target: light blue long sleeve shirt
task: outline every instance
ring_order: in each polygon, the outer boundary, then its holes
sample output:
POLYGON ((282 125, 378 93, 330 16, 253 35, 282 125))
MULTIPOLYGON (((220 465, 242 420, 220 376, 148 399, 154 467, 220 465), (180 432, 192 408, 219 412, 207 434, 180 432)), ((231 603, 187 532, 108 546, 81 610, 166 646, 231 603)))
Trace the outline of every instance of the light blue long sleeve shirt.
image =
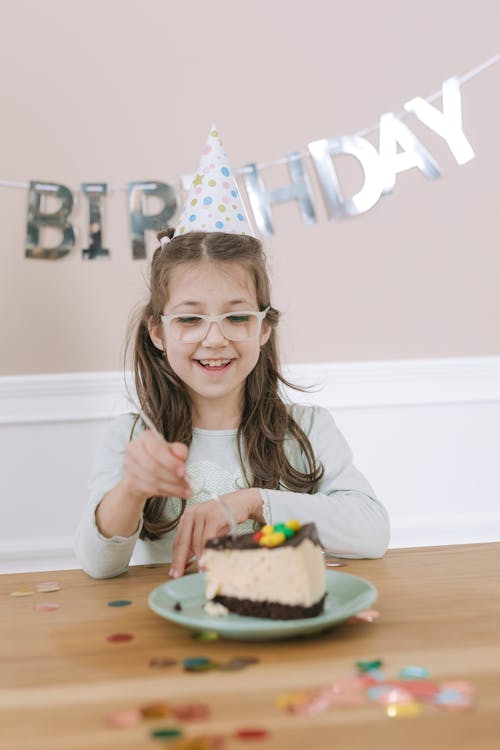
MULTIPOLYGON (((261 491, 265 521, 274 524, 295 518, 304 523, 315 522, 323 547, 343 558, 380 558, 387 549, 390 534, 388 514, 364 476, 355 468, 351 450, 328 410, 321 407, 294 405, 292 411, 294 418, 308 436, 316 458, 324 467, 324 474, 314 494, 292 492, 284 489, 261 491)), ((95 511, 102 498, 122 479, 124 455, 136 415, 124 414, 113 421, 97 453, 89 485, 90 497, 77 530, 75 551, 82 568, 92 577, 103 578, 116 576, 127 570, 129 564, 142 564, 172 561, 176 528, 155 541, 138 539, 143 521, 131 537, 104 537, 96 526, 95 511)), ((187 463, 193 494, 187 505, 207 501, 212 493, 222 495, 246 486, 240 464, 237 443, 237 430, 209 430, 194 428, 187 463)), ((295 439, 290 436, 285 442, 285 449, 292 464, 303 472, 309 469, 295 439)), ((179 498, 169 498, 165 506, 164 517, 171 520, 177 517, 182 503, 179 498)), ((254 530, 250 520, 238 526, 241 533, 254 530)), ((139 421, 134 430, 133 440, 146 427, 139 421)))

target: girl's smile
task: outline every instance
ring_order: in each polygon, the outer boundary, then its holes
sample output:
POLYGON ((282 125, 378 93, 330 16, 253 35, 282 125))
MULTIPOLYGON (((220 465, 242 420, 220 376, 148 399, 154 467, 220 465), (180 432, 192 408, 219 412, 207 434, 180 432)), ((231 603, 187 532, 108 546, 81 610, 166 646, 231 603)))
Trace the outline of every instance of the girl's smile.
POLYGON ((231 365, 233 361, 232 359, 204 359, 206 360, 195 359, 194 361, 200 366, 209 374, 217 373, 226 371, 231 365))

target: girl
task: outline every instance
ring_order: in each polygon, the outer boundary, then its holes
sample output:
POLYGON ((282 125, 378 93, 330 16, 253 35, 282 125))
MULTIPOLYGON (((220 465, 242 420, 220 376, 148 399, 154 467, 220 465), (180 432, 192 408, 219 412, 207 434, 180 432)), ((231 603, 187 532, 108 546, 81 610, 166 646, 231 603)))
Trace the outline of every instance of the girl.
POLYGON ((152 260, 149 302, 143 307, 137 324, 134 352, 134 367, 137 395, 146 420, 155 424, 156 432, 146 428, 139 414, 126 414, 115 420, 98 454, 90 485, 91 499, 78 528, 75 552, 83 568, 93 577, 112 577, 126 571, 135 549, 134 563, 171 562, 170 576, 181 576, 191 557, 200 558, 206 539, 229 532, 228 519, 221 504, 211 497, 217 495, 231 512, 241 532, 251 531, 255 524, 275 523, 292 518, 315 522, 323 545, 342 557, 382 557, 387 547, 389 535, 388 514, 361 473, 353 465, 351 452, 327 409, 285 404, 279 392, 280 382, 289 385, 279 373, 276 335, 279 313, 271 304, 270 287, 260 240, 248 235, 195 231, 173 237, 170 229, 158 235, 161 243, 152 260))

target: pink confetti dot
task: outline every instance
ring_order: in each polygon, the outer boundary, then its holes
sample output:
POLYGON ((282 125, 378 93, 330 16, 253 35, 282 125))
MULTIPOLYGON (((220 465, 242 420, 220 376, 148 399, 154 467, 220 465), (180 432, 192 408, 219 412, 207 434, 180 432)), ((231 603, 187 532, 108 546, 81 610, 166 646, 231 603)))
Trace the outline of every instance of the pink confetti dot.
POLYGON ((130 709, 113 713, 107 716, 106 720, 109 725, 118 728, 130 728, 139 724, 142 720, 142 715, 139 709, 130 709))
POLYGON ((34 610, 40 612, 47 612, 56 610, 60 608, 60 604, 54 603, 39 603, 35 605, 34 606, 34 610))
POLYGON ((205 154, 205 155, 211 152, 212 148, 212 146, 208 144, 207 144, 203 150, 203 154, 205 154))

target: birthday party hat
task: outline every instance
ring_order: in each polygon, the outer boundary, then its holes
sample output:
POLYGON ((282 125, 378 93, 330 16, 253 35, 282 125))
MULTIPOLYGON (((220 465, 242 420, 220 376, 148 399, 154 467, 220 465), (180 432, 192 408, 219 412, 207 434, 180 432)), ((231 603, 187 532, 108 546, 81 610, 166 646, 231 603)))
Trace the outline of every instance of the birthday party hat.
POLYGON ((212 125, 204 148, 201 155, 197 172, 193 181, 185 204, 178 221, 174 236, 193 231, 220 232, 254 235, 242 198, 236 184, 236 180, 216 127, 212 125))

